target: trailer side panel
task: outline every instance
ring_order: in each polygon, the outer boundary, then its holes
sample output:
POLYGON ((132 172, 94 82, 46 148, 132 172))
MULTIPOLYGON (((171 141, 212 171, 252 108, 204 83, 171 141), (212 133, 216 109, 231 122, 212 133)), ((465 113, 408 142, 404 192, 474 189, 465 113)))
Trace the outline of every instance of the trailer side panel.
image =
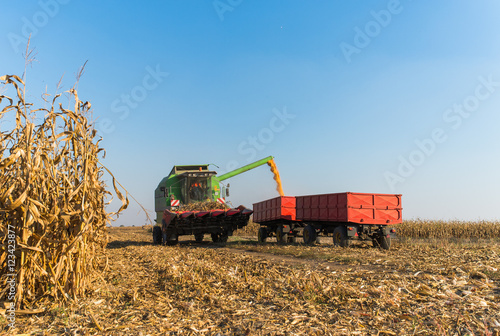
POLYGON ((271 199, 257 203, 253 204, 253 211, 254 209, 253 218, 253 222, 260 222, 273 221, 282 219, 287 220, 296 220, 296 198, 292 196, 282 196, 271 199))
POLYGON ((342 193, 302 196, 296 196, 296 219, 303 221, 346 222, 364 224, 389 225, 398 224, 402 223, 402 218, 401 195, 393 194, 379 194, 357 193, 346 192, 342 193))

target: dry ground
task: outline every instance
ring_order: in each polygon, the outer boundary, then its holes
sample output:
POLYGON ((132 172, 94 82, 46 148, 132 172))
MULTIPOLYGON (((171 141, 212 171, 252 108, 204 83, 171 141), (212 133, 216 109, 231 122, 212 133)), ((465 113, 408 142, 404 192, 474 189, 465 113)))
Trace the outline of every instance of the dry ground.
POLYGON ((17 316, 17 332, 36 335, 51 334, 81 335, 86 334, 121 335, 223 335, 500 335, 500 247, 497 241, 438 240, 434 241, 412 240, 395 243, 392 250, 385 251, 361 244, 346 249, 334 247, 327 241, 317 246, 289 245, 281 246, 271 242, 258 246, 252 238, 233 237, 226 246, 184 241, 175 247, 153 246, 150 232, 141 228, 111 228, 111 239, 107 250, 108 264, 102 278, 96 280, 94 291, 85 299, 62 306, 58 303, 48 304, 45 314, 17 316))

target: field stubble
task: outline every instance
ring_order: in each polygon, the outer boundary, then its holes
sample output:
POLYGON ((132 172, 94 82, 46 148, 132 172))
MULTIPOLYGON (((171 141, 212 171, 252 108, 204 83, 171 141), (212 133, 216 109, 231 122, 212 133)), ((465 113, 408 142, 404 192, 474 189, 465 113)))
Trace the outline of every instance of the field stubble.
POLYGON ((152 246, 149 231, 141 228, 113 228, 107 251, 108 259, 107 270, 87 299, 64 306, 53 304, 45 315, 21 317, 19 332, 47 333, 93 333, 133 335, 143 334, 222 335, 277 335, 286 334, 309 335, 443 335, 500 335, 500 247, 491 241, 447 243, 443 240, 396 242, 390 251, 370 248, 362 244, 346 249, 323 244, 315 246, 266 244, 259 245, 238 237, 224 247, 207 243, 199 244, 184 242, 174 247, 152 246))

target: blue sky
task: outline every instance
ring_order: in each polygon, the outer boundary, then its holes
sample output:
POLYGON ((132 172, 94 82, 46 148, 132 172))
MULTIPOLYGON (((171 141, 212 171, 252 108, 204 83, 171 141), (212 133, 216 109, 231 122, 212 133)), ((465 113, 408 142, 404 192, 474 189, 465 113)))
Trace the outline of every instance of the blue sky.
MULTIPOLYGON (((72 87, 77 69, 88 60, 85 73, 79 84, 80 97, 91 102, 107 155, 103 162, 146 208, 154 211, 153 190, 174 164, 217 164, 221 173, 232 165, 242 165, 273 154, 281 174, 285 194, 296 195, 350 191, 403 194, 404 217, 439 219, 499 219, 500 183, 499 167, 500 126, 500 4, 496 1, 314 1, 250 1, 246 0, 194 1, 150 1, 144 2, 43 0, 20 4, 2 0, 3 25, 0 29, 0 74, 22 74, 24 67, 22 53, 27 35, 31 32, 37 60, 28 70, 28 94, 35 103, 46 87, 52 93, 63 74, 63 90, 72 87)), ((271 171, 265 166, 231 179, 231 200, 234 205, 243 204, 250 207, 254 202, 277 196, 271 171)), ((113 225, 143 225, 145 217, 134 203, 113 225)))

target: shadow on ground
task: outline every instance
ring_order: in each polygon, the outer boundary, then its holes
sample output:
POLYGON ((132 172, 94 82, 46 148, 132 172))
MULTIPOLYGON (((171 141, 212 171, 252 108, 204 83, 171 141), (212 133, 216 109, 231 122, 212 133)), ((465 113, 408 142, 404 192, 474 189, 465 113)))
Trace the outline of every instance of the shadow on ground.
POLYGON ((153 245, 152 242, 142 241, 112 241, 107 244, 106 248, 111 249, 124 248, 130 246, 140 246, 153 245))

